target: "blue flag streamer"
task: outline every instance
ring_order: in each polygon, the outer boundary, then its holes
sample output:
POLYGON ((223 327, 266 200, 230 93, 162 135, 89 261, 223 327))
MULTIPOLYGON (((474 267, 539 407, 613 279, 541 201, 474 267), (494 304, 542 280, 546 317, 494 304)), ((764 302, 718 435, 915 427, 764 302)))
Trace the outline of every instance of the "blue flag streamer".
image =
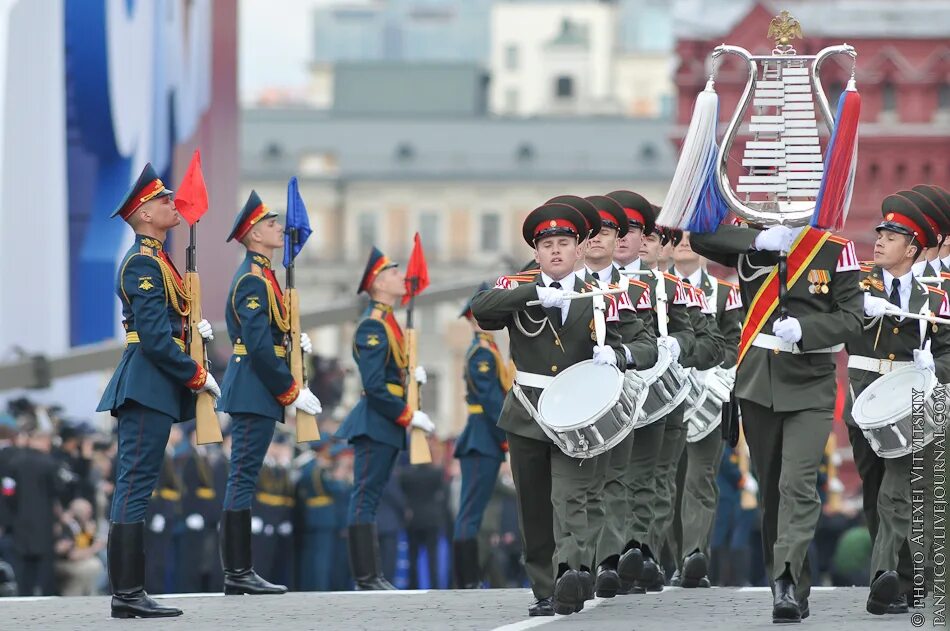
POLYGON ((306 208, 299 191, 297 178, 294 176, 289 180, 287 192, 287 207, 285 231, 285 240, 283 265, 288 268, 300 251, 312 232, 306 208), (292 244, 291 230, 296 228, 297 242, 292 244))

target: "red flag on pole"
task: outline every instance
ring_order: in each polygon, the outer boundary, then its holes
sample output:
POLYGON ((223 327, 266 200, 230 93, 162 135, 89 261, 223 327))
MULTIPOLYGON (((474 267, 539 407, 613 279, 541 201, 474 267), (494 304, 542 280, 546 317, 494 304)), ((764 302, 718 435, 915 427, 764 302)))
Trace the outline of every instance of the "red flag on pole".
POLYGON ((414 237, 414 243, 412 252, 407 265, 405 282, 407 291, 406 295, 403 297, 402 304, 407 304, 411 298, 422 293, 429 285, 429 281, 428 270, 421 242, 420 236, 417 231, 414 237))
POLYGON ((180 214, 190 225, 194 225, 208 209, 209 203, 208 196, 201 168, 200 150, 196 150, 185 174, 181 184, 175 194, 175 204, 180 214))

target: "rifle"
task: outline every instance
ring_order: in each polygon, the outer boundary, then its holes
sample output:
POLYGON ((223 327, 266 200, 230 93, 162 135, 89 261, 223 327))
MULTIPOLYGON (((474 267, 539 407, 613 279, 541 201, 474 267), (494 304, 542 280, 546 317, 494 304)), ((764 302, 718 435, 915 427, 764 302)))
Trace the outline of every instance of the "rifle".
MULTIPOLYGON (((205 341, 197 330, 197 324, 202 320, 201 303, 201 289, 196 260, 196 225, 192 224, 190 228, 189 245, 186 251, 186 271, 184 279, 185 290, 190 299, 190 309, 186 334, 186 346, 192 359, 208 371, 209 367, 206 354, 205 341)), ((196 439, 198 444, 221 443, 223 438, 216 414, 214 397, 207 391, 200 391, 196 397, 196 439)))
MULTIPOLYGON (((407 311, 407 329, 406 333, 409 377, 407 393, 407 404, 412 412, 420 409, 421 401, 419 385, 415 377, 415 371, 418 364, 418 340, 413 322, 415 294, 418 287, 418 280, 414 278, 410 280, 413 289, 407 311)), ((418 428, 412 428, 410 435, 410 464, 427 464, 433 462, 425 431, 418 428)))
MULTIPOLYGON (((306 385, 306 379, 302 349, 300 345, 301 328, 300 321, 299 295, 295 287, 294 269, 295 265, 293 258, 286 267, 286 290, 288 302, 288 313, 290 321, 290 347, 289 360, 292 376, 302 389, 306 385)), ((296 439, 298 443, 321 440, 316 417, 300 410, 295 408, 296 424, 296 439)), ((299 238, 297 228, 291 227, 287 229, 292 245, 297 245, 299 238)))

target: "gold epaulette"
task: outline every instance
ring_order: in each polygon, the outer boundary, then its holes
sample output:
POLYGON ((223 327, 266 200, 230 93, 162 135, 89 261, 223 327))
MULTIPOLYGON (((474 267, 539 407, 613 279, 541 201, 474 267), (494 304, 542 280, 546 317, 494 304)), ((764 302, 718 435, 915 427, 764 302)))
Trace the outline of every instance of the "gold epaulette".
POLYGON ((832 241, 841 245, 847 245, 851 240, 837 235, 830 235, 828 238, 829 241, 832 241))
POLYGON ((859 268, 861 272, 863 272, 867 273, 872 271, 873 267, 873 266, 863 264, 859 264, 859 268))
POLYGON ((537 274, 532 275, 520 273, 515 275, 508 275, 504 276, 507 280, 521 283, 522 282, 535 282, 537 274))
POLYGON ((254 275, 259 277, 263 277, 263 268, 259 265, 252 263, 250 267, 250 273, 254 275))
POLYGON ((680 284, 682 283, 682 280, 678 277, 673 274, 667 272, 663 272, 663 274, 667 280, 673 281, 674 282, 680 284))
POLYGON ((947 294, 946 291, 938 287, 924 284, 924 286, 928 293, 933 293, 942 296, 947 294))
POLYGON ((738 285, 715 277, 712 277, 722 286, 730 289, 730 290, 739 288, 738 285))
POLYGON ((941 272, 941 278, 948 279, 950 279, 950 273, 946 272, 941 272))

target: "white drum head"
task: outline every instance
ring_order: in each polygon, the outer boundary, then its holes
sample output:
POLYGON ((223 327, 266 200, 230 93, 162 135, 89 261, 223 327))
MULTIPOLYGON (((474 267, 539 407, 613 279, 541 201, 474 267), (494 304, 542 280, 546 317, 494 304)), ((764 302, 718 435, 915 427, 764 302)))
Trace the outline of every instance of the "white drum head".
POLYGON ((672 361, 672 356, 666 347, 658 346, 658 358, 656 364, 651 368, 637 371, 641 378, 645 381, 648 386, 653 384, 668 368, 672 361))
POLYGON ((538 411, 548 426, 555 431, 566 431, 598 419, 608 412, 616 403, 623 387, 623 375, 615 366, 594 364, 591 359, 571 366, 558 375, 543 392, 538 402, 538 411))
POLYGON ((934 373, 930 371, 920 370, 913 366, 905 366, 877 379, 860 394, 854 402, 852 413, 856 423, 864 429, 872 429, 893 423, 912 414, 912 390, 923 391, 925 400, 929 398, 937 382, 934 373))

